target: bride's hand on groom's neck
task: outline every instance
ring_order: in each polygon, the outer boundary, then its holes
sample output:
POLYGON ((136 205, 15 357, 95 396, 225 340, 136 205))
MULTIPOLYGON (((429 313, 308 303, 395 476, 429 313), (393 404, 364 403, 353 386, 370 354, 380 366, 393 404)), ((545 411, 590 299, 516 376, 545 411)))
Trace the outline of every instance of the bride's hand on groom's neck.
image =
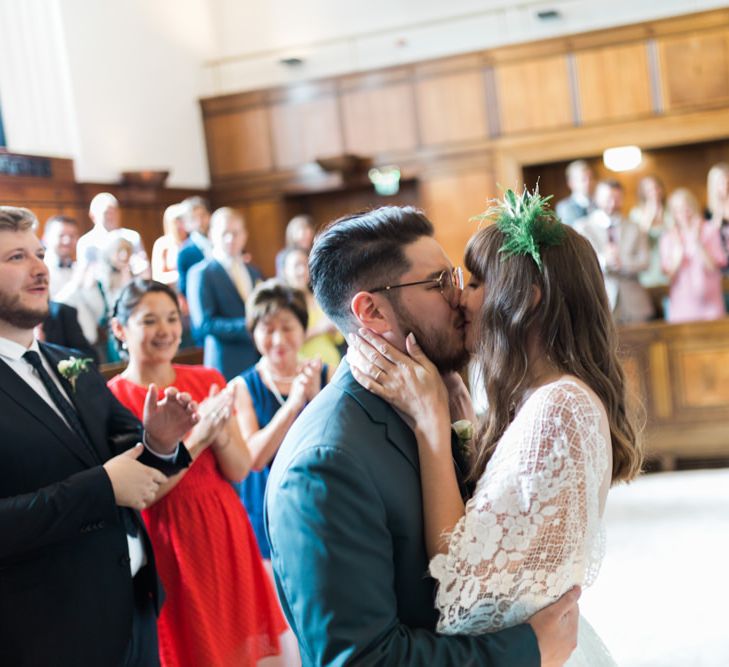
POLYGON ((350 346, 347 356, 354 377, 364 387, 389 403, 407 418, 408 423, 435 431, 444 419, 449 425, 447 410, 448 406, 448 392, 438 371, 422 352, 412 336, 408 336, 407 353, 400 351, 382 337, 361 328, 357 334, 349 334, 348 339, 350 346))

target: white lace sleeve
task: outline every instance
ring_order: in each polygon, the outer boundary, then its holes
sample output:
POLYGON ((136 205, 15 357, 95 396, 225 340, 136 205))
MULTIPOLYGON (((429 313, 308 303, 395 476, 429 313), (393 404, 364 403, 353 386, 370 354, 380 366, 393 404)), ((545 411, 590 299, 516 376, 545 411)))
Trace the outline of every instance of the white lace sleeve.
POLYGON ((600 410, 588 393, 573 381, 562 380, 539 389, 525 404, 502 438, 461 519, 450 536, 448 555, 438 555, 431 561, 430 570, 438 585, 436 605, 440 613, 438 631, 450 634, 460 633, 471 634, 493 631, 522 622, 575 584, 589 584, 595 578, 602 557, 603 541, 599 513, 601 488, 608 462, 607 444, 600 432, 600 410))

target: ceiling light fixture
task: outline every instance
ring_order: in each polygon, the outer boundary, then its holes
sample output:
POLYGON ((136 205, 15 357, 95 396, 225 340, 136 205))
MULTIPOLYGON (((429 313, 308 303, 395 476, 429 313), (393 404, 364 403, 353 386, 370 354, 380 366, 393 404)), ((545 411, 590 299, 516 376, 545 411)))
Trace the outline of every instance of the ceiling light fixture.
POLYGON ((542 21, 554 21, 562 18, 561 14, 558 10, 552 9, 547 9, 543 10, 536 11, 537 18, 542 21))
POLYGON ((641 150, 638 146, 631 145, 609 148, 603 152, 603 162, 606 168, 612 171, 617 172, 629 171, 638 167, 642 161, 642 154, 641 150))
POLYGON ((397 194, 399 190, 400 179, 401 173, 398 167, 393 165, 390 165, 381 167, 369 169, 368 176, 374 187, 377 194, 383 196, 391 196, 397 194))

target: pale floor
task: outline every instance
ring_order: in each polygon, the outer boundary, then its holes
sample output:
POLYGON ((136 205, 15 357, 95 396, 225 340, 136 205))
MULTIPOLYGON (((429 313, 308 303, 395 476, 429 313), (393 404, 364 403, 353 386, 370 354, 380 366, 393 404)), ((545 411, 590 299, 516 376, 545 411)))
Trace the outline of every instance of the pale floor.
POLYGON ((729 667, 729 469, 663 473, 644 476, 632 484, 616 487, 610 493, 606 512, 607 554, 596 584, 582 595, 581 610, 606 643, 620 667, 729 667))

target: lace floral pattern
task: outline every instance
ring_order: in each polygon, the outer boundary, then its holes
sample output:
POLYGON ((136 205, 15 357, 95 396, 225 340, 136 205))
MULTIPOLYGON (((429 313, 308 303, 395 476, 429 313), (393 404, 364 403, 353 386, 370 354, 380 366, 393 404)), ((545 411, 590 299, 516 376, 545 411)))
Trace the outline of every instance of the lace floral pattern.
POLYGON ((450 536, 448 554, 435 556, 429 570, 438 583, 436 605, 440 613, 438 631, 447 634, 473 634, 494 631, 520 623, 557 598, 574 584, 590 585, 596 578, 604 552, 604 535, 600 515, 601 498, 607 491, 608 444, 600 431, 602 409, 584 388, 572 380, 563 379, 537 389, 525 403, 503 436, 461 519, 450 536))

